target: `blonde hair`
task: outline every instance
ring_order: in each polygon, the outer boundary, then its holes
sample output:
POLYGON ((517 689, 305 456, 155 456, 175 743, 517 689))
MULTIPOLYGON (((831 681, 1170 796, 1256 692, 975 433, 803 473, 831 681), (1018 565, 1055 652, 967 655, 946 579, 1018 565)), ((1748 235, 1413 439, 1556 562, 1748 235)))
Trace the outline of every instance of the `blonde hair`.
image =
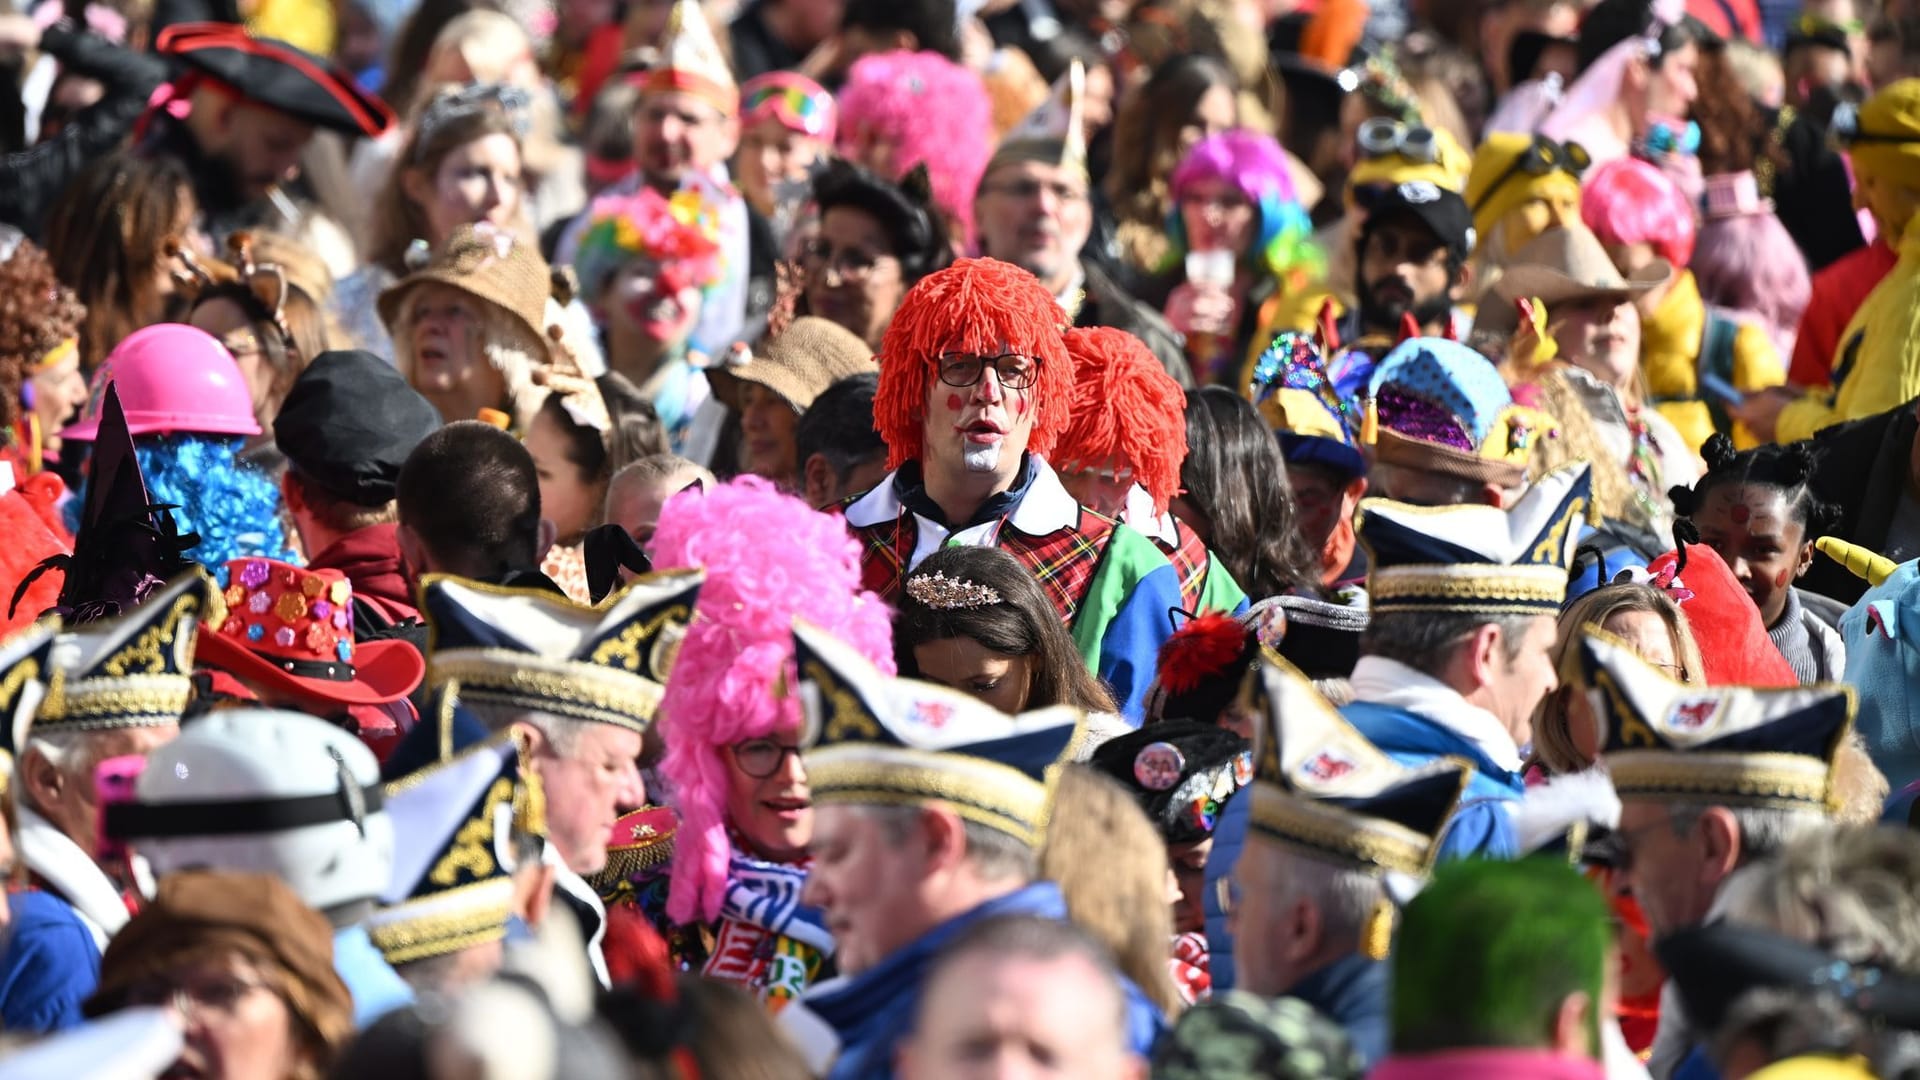
MULTIPOLYGON (((1589 627, 1603 626, 1607 620, 1621 613, 1644 612, 1658 615, 1667 627, 1684 681, 1699 685, 1705 682, 1704 661, 1683 611, 1664 591, 1643 583, 1623 583, 1599 587, 1569 604, 1559 616, 1557 636, 1550 655, 1558 670, 1565 672, 1582 633, 1589 627)), ((1546 696, 1536 708, 1533 723, 1533 759, 1551 774, 1560 775, 1582 771, 1592 766, 1575 745, 1569 728, 1568 709, 1573 694, 1580 692, 1564 674, 1560 686, 1546 696)))
MULTIPOLYGON (((524 323, 500 306, 452 283, 429 281, 426 285, 438 285, 461 292, 479 313, 484 360, 503 376, 504 400, 492 406, 509 413, 513 433, 524 434, 550 392, 534 380, 535 372, 548 366, 550 354, 546 342, 534 336, 524 323)), ((395 367, 411 384, 414 364, 412 337, 412 303, 401 303, 391 326, 395 367)), ((473 419, 458 416, 449 420, 473 419)))
POLYGON ((1882 963, 1908 972, 1920 965, 1920 837, 1903 828, 1837 826, 1813 831, 1788 843, 1773 857, 1746 867, 1725 883, 1720 907, 1725 919, 1772 930, 1800 941, 1816 944, 1849 961, 1882 963))
POLYGON ((1056 787, 1052 812, 1039 858, 1039 877, 1059 884, 1071 919, 1110 949, 1120 970, 1172 1019, 1181 1004, 1169 970, 1173 923, 1167 895, 1170 863, 1158 831, 1125 788, 1086 765, 1064 766, 1056 787))

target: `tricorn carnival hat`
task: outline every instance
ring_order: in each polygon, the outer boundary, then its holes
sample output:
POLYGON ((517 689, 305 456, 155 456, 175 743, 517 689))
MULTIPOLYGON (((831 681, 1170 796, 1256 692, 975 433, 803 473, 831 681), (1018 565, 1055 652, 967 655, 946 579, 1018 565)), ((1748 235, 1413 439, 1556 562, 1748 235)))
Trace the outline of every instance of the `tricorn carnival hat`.
POLYGON ((9 785, 16 759, 35 711, 44 696, 51 673, 51 653, 59 625, 57 618, 50 617, 29 625, 0 642, 0 796, 4 796, 9 785))
POLYGON ((713 34, 712 28, 701 6, 693 0, 676 0, 671 10, 660 49, 662 61, 640 77, 641 93, 682 92, 693 94, 706 101, 728 118, 739 112, 739 88, 713 34))
POLYGON ((512 834, 545 835, 544 800, 536 774, 522 769, 516 742, 502 735, 386 785, 383 796, 396 838, 391 882, 365 925, 373 942, 391 965, 426 959, 504 938, 512 907, 516 861, 512 834))
POLYGON ((1540 411, 1516 404, 1504 379, 1491 360, 1467 346, 1447 339, 1422 337, 1403 340, 1379 362, 1369 377, 1362 441, 1372 443, 1375 461, 1512 487, 1525 481, 1535 444, 1556 428, 1553 419, 1540 411))
POLYGON ((1083 714, 1063 705, 1010 717, 968 695, 927 683, 887 676, 848 645, 796 619, 794 631, 801 694, 806 714, 801 741, 815 803, 909 805, 932 801, 945 802, 964 818, 1038 848, 1047 825, 1054 773, 1071 755, 1084 730, 1083 714))
POLYGON ((1855 707, 1854 689, 1841 685, 1783 689, 1681 684, 1639 658, 1631 646, 1593 627, 1587 627, 1578 649, 1580 676, 1603 727, 1602 756, 1620 798, 1747 807, 1831 811, 1835 804, 1834 774, 1836 757, 1852 726, 1855 707))
POLYGON ((631 898, 634 892, 634 877, 668 866, 674 858, 680 817, 671 806, 649 805, 623 814, 616 819, 610 830, 607 846, 607 863, 601 870, 584 877, 606 904, 612 904, 631 898))
POLYGON ((1584 462, 1555 471, 1540 479, 1508 510, 1482 505, 1420 507, 1385 499, 1362 500, 1357 533, 1369 556, 1368 592, 1371 612, 1475 612, 1491 614, 1557 614, 1564 599, 1571 565, 1590 501, 1590 468, 1584 462))
POLYGON ((1084 115, 1085 69, 1081 61, 1075 58, 1055 82, 1048 98, 1010 130, 996 149, 982 176, 987 177, 1004 165, 1029 161, 1058 166, 1073 171, 1084 181, 1087 176, 1087 144, 1084 115))
POLYGON ((35 712, 33 732, 91 731, 152 726, 178 722, 191 697, 194 652, 201 622, 224 619, 224 603, 212 578, 196 566, 123 616, 75 627, 59 635, 52 648, 46 694, 35 712))
POLYGON ((198 661, 254 682, 345 705, 386 704, 407 696, 420 682, 426 665, 413 644, 397 639, 356 643, 353 631, 353 600, 350 582, 340 570, 312 570, 261 557, 231 560, 225 568, 224 619, 219 623, 208 622, 198 642, 198 661))
POLYGON ((245 98, 315 126, 353 136, 379 136, 395 123, 394 112, 379 98, 361 89, 353 76, 330 62, 279 40, 251 36, 239 25, 220 22, 196 22, 168 26, 155 39, 156 52, 177 58, 198 74, 232 87, 245 98))
POLYGON ((433 686, 457 679, 465 705, 537 712, 645 731, 653 719, 705 574, 699 570, 670 570, 641 577, 598 607, 585 607, 543 590, 498 587, 449 576, 431 575, 422 582, 420 609, 430 625, 428 680, 433 686))
POLYGON ((1251 832, 1318 858, 1373 874, 1398 873, 1419 876, 1431 869, 1441 838, 1465 788, 1471 766, 1459 758, 1442 758, 1415 771, 1402 767, 1366 740, 1295 668, 1268 653, 1249 670, 1243 692, 1256 719, 1251 832))

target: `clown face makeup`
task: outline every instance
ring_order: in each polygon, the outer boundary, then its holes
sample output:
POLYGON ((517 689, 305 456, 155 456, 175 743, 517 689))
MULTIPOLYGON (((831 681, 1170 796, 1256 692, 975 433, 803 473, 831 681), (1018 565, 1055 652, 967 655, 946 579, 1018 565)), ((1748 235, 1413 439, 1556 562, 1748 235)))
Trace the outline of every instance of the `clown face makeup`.
POLYGON ((1010 481, 1020 465, 1032 432, 1036 406, 1031 393, 1039 361, 1008 351, 992 357, 961 353, 945 353, 935 359, 936 377, 929 382, 925 436, 926 466, 930 470, 962 471, 974 474, 994 474, 1010 481))
POLYGON ((608 283, 605 304, 608 320, 647 341, 670 347, 677 346, 688 339, 698 321, 702 303, 700 290, 691 284, 680 266, 674 263, 658 263, 650 259, 636 258, 625 263, 608 283))
POLYGON ((1804 524, 1793 517, 1782 490, 1766 484, 1722 484, 1706 492, 1693 516, 1702 541, 1719 554, 1760 611, 1765 626, 1772 628, 1783 615, 1792 583, 1811 563, 1813 548, 1804 524))

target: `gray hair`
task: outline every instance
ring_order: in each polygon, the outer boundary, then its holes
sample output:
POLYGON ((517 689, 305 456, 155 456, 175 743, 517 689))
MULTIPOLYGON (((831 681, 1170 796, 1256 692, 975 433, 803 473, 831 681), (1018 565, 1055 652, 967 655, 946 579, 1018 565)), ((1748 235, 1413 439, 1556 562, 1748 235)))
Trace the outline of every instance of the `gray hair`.
POLYGON ((1385 893, 1383 884, 1378 878, 1356 869, 1288 849, 1283 851, 1285 869, 1278 906, 1284 908, 1301 899, 1309 900, 1319 914, 1324 938, 1345 943, 1357 943, 1385 893))
POLYGON ((1821 947, 1848 961, 1881 963, 1907 972, 1920 967, 1920 838, 1902 827, 1807 829, 1784 845, 1773 858, 1744 868, 1723 886, 1720 910, 1728 920, 1759 926, 1821 947))
MULTIPOLYGON (((1814 833, 1824 833, 1832 824, 1819 810, 1744 807, 1724 807, 1733 815, 1741 841, 1740 864, 1745 865, 1767 858, 1804 836, 1814 833)), ((1670 824, 1677 836, 1689 835, 1706 810, 1714 804, 1682 802, 1669 804, 1670 824)))
MULTIPOLYGON (((963 818, 968 857, 982 878, 992 881, 1013 879, 1023 884, 1033 881, 1038 876, 1038 853, 1030 846, 1006 833, 963 818)), ((923 808, 921 804, 901 805, 867 804, 859 808, 881 826, 894 847, 904 842, 917 823, 923 808)))

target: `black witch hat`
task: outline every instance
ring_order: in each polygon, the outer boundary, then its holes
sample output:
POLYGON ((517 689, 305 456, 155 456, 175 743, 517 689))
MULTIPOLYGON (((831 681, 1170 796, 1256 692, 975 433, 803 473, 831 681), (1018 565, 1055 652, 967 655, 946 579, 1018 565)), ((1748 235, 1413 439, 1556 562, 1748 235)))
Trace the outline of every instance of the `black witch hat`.
POLYGON ((10 603, 16 606, 32 582, 48 570, 64 570, 65 580, 54 612, 70 625, 117 617, 127 612, 195 564, 183 554, 199 542, 197 534, 179 534, 170 506, 151 503, 116 388, 110 383, 105 390, 80 521, 71 555, 56 555, 42 561, 17 587, 10 603))

